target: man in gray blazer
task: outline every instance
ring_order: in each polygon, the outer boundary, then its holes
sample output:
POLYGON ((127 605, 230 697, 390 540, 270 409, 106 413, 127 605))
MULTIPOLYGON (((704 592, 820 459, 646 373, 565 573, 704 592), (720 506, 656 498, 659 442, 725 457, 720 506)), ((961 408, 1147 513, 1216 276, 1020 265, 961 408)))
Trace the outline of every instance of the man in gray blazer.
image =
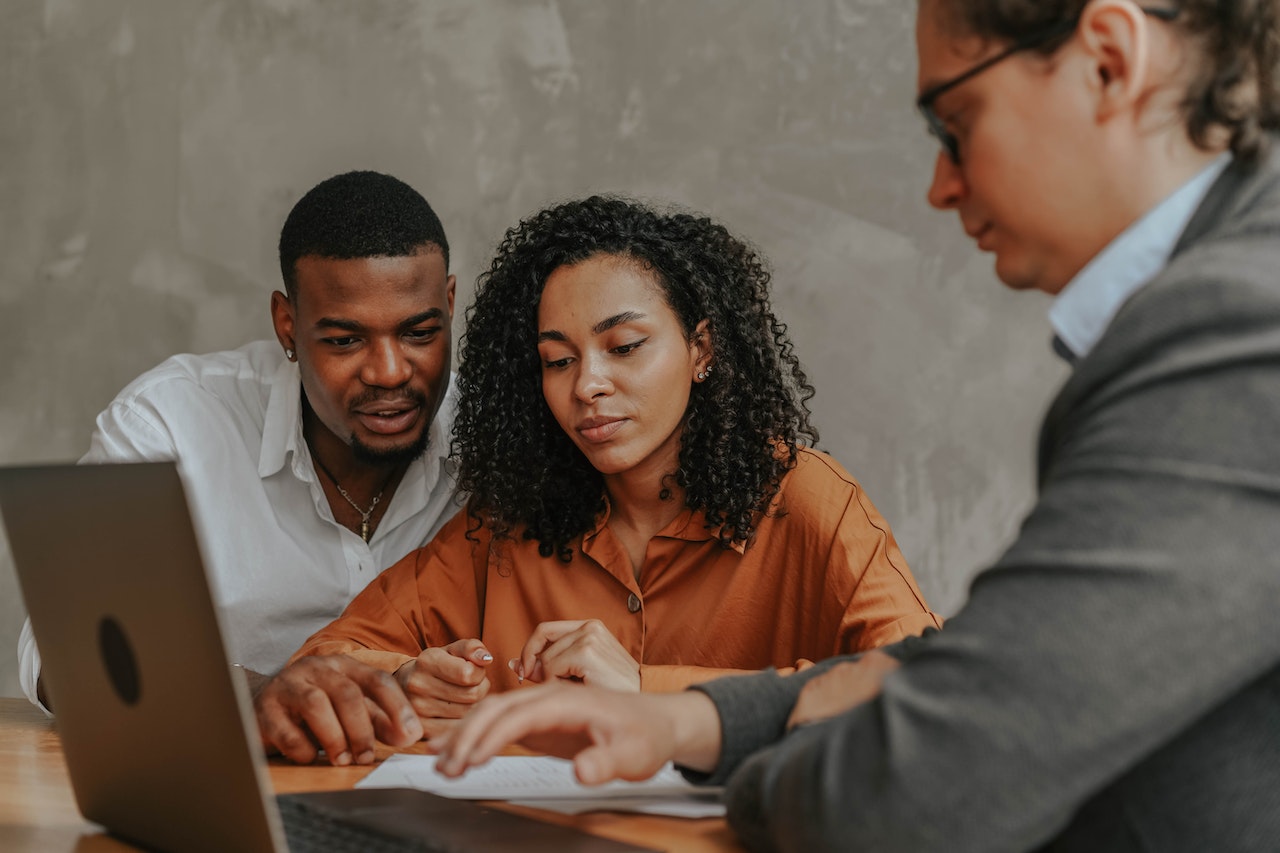
POLYGON ((583 781, 644 777, 669 758, 708 781, 726 782, 730 824, 753 850, 1138 851, 1280 851, 1280 338, 1280 150, 1270 135, 1279 123, 1280 1, 1264 0, 921 0, 918 13, 919 105, 941 145, 928 201, 957 215, 1007 285, 1054 294, 1050 316, 1059 350, 1075 367, 1045 419, 1040 441, 1038 501, 1009 550, 974 582, 969 601, 941 632, 857 661, 831 662, 786 679, 771 674, 718 681, 675 696, 621 696, 571 687, 526 689, 485 701, 440 747, 443 771, 458 774, 517 738, 575 759, 583 781))

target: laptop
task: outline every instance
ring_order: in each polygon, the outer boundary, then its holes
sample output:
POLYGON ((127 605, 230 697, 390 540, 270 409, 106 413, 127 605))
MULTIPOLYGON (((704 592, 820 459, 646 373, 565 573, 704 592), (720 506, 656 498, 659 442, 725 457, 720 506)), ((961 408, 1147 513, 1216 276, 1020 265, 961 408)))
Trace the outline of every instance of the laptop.
POLYGON ((245 681, 229 664, 179 473, 173 462, 84 466, 60 465, 0 468, 0 505, 20 584, 42 658, 44 686, 52 706, 80 813, 125 840, 158 850, 275 853, 341 849, 347 838, 356 850, 495 851, 575 851, 595 853, 648 850, 470 802, 447 799, 412 789, 362 789, 273 796, 245 681))

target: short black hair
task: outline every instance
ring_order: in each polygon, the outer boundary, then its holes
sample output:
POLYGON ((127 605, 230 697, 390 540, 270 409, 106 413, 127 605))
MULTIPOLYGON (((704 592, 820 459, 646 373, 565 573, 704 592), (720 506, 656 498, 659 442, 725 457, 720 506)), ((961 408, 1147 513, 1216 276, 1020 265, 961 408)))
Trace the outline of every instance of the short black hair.
POLYGON ((287 294, 291 300, 296 298, 296 261, 305 256, 341 259, 409 256, 432 244, 440 249, 448 270, 449 247, 441 222, 429 204, 416 190, 394 177, 373 171, 352 171, 329 178, 308 191, 293 207, 282 228, 278 248, 281 271, 287 294))

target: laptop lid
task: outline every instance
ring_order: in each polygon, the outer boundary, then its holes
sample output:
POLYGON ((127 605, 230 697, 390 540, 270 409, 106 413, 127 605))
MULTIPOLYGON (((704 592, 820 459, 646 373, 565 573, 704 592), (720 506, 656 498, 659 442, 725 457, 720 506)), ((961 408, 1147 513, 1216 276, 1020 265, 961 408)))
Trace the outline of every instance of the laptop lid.
MULTIPOLYGON (((42 661, 42 678, 52 706, 79 810, 86 818, 146 847, 171 851, 281 853, 289 850, 259 744, 247 684, 230 667, 180 478, 174 462, 0 468, 0 508, 42 661)), ((376 835, 379 842, 415 850, 613 853, 652 850, 476 804, 408 789, 359 789, 284 795, 292 819, 290 845, 298 850, 329 850, 347 827, 376 835)))
POLYGON ((245 683, 229 666, 180 478, 173 462, 82 466, 58 465, 0 469, 0 504, 20 585, 43 661, 42 678, 53 709, 78 807, 84 816, 123 837, 166 850, 271 852, 286 850, 260 748, 245 735, 256 730, 245 683))

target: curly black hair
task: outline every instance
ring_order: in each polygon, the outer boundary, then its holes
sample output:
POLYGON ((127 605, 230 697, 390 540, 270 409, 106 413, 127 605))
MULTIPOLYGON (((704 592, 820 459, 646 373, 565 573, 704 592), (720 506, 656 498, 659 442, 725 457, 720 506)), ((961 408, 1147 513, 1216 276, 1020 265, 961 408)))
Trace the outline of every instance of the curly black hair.
POLYGON ((440 220, 430 205, 416 190, 397 178, 373 171, 352 171, 326 179, 307 192, 294 206, 283 225, 278 246, 279 261, 287 295, 296 300, 296 262, 304 255, 335 259, 409 256, 425 246, 435 246, 442 252, 446 268, 449 263, 449 246, 440 220))
POLYGON ((554 270, 601 254, 628 259, 653 275, 690 341, 700 321, 707 319, 715 370, 694 387, 684 421, 677 469, 669 475, 684 490, 686 506, 703 512, 723 545, 749 543, 761 516, 768 511, 785 473, 795 465, 799 446, 819 441, 807 404, 814 392, 769 301, 770 273, 754 250, 711 219, 678 211, 662 212, 627 198, 600 195, 554 205, 508 229, 488 270, 480 276, 460 345, 459 402, 452 450, 459 463, 459 486, 470 495, 468 507, 477 525, 485 523, 496 538, 510 537, 520 527, 526 539, 537 539, 542 556, 570 560, 572 540, 589 530, 604 507, 604 479, 558 425, 543 397, 537 339, 538 308, 544 284, 554 270))

